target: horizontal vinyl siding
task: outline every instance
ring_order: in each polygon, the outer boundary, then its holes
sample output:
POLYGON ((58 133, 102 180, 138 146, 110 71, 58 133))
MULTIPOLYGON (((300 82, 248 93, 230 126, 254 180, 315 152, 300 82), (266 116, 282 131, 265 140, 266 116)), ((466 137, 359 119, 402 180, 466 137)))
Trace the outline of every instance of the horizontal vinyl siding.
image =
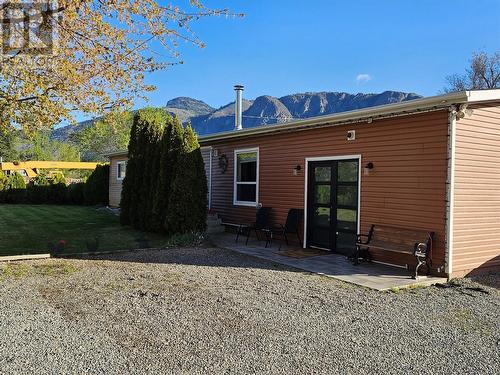
POLYGON ((124 161, 128 160, 127 156, 115 156, 110 158, 110 167, 109 190, 109 205, 112 207, 117 207, 120 205, 122 186, 122 180, 117 180, 117 163, 120 161, 124 161))
MULTIPOLYGON (((228 222, 252 222, 255 218, 255 207, 233 206, 233 174, 235 149, 259 147, 260 165, 259 202, 272 208, 272 218, 275 223, 284 223, 289 208, 304 208, 305 158, 312 157, 337 156, 362 154, 361 167, 369 161, 375 164, 369 176, 361 175, 361 231, 366 232, 372 223, 392 225, 428 230, 436 232, 433 258, 434 268, 444 265, 445 214, 447 163, 447 111, 432 112, 375 121, 371 124, 363 123, 284 133, 277 133, 249 138, 210 143, 220 155, 225 154, 229 161, 227 171, 223 174, 214 158, 212 177, 212 207, 228 222), (346 141, 346 131, 356 129, 356 141, 346 141), (303 167, 297 176, 293 176, 293 168, 297 165, 303 167)), ((377 259, 399 264, 415 264, 414 258, 385 253, 376 255, 377 259)))
POLYGON ((473 115, 456 121, 455 173, 453 243, 453 276, 461 276, 471 273, 478 273, 500 268, 500 104, 473 108, 473 115))

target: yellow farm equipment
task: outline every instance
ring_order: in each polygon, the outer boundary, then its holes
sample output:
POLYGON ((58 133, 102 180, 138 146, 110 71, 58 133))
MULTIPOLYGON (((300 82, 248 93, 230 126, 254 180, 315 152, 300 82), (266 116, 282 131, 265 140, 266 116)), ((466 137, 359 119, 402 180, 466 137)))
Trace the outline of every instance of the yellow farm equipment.
POLYGON ((16 161, 12 162, 0 162, 0 169, 4 174, 8 175, 12 172, 16 171, 26 178, 30 180, 36 177, 40 172, 40 170, 45 170, 50 173, 51 171, 70 170, 74 169, 93 170, 98 165, 104 164, 105 163, 85 162, 76 162, 54 161, 31 161, 19 162, 16 161))

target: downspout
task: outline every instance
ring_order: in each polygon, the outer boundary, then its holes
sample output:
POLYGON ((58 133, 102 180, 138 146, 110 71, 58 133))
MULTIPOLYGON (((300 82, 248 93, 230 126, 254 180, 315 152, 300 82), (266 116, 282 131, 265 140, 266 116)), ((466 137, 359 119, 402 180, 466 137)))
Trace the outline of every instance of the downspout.
POLYGON ((447 182, 448 186, 447 191, 446 232, 446 243, 445 266, 445 272, 448 276, 449 280, 453 272, 453 253, 454 209, 454 203, 455 195, 454 197, 455 183, 455 158, 456 136, 457 107, 453 106, 449 108, 448 127, 448 171, 447 182))
POLYGON ((211 210, 212 206, 212 164, 213 152, 213 148, 214 147, 210 146, 209 159, 209 167, 208 186, 208 209, 211 210))

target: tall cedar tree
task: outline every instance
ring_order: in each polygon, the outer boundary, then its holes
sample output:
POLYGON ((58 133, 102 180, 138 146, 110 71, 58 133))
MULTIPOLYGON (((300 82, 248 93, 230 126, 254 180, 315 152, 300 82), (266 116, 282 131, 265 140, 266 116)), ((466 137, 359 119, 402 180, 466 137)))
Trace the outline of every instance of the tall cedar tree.
POLYGON ((134 177, 137 173, 135 166, 136 162, 135 156, 137 147, 137 140, 138 128, 136 119, 137 117, 137 113, 135 114, 130 133, 130 138, 128 148, 127 172, 122 182, 122 189, 120 203, 120 221, 122 225, 130 225, 130 209, 133 187, 134 177))
POLYGON ((144 125, 141 119, 142 110, 135 113, 135 114, 132 126, 128 150, 127 172, 123 181, 120 208, 121 208, 120 215, 121 223, 125 225, 132 225, 135 214, 136 205, 133 201, 137 199, 137 194, 136 187, 140 178, 141 171, 140 170, 142 159, 142 126, 144 125))
POLYGON ((122 224, 128 224, 140 229, 147 229, 149 220, 147 218, 152 203, 148 201, 155 190, 156 182, 152 188, 151 183, 156 177, 158 165, 157 159, 159 143, 161 139, 162 130, 168 114, 163 109, 146 108, 136 112, 131 130, 131 134, 128 151, 127 173, 123 182, 123 186, 121 204, 121 220, 122 224))
POLYGON ((156 232, 160 232, 164 231, 164 223, 168 210, 169 196, 174 174, 174 167, 176 164, 180 153, 182 149, 183 137, 184 130, 178 118, 169 116, 167 122, 160 145, 161 150, 160 155, 158 178, 156 189, 153 197, 152 230, 156 232))
POLYGON ((175 174, 172 184, 169 199, 167 215, 165 221, 165 228, 167 233, 172 234, 182 234, 192 232, 201 232, 206 229, 207 207, 207 182, 203 160, 199 143, 195 134, 190 125, 184 129, 182 149, 175 167, 175 174))
POLYGON ((157 190, 159 167, 159 163, 161 147, 161 142, 165 124, 169 115, 164 109, 152 109, 148 114, 148 124, 143 128, 144 134, 143 138, 145 142, 144 146, 145 148, 144 153, 146 162, 143 167, 143 176, 139 190, 139 202, 138 223, 137 228, 148 231, 153 231, 152 224, 153 198, 157 190))

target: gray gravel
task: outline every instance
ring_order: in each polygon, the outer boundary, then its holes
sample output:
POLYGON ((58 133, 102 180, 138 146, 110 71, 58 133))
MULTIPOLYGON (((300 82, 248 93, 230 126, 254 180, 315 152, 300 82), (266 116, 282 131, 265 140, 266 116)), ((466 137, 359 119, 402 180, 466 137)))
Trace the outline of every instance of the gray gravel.
POLYGON ((321 276, 309 274, 225 250, 201 248, 137 252, 103 256, 98 259, 32 261, 0 266, 0 374, 32 374, 261 373, 291 374, 295 373, 428 374, 496 374, 500 366, 499 274, 474 281, 467 279, 459 280, 447 288, 432 287, 398 292, 375 292, 321 276))

